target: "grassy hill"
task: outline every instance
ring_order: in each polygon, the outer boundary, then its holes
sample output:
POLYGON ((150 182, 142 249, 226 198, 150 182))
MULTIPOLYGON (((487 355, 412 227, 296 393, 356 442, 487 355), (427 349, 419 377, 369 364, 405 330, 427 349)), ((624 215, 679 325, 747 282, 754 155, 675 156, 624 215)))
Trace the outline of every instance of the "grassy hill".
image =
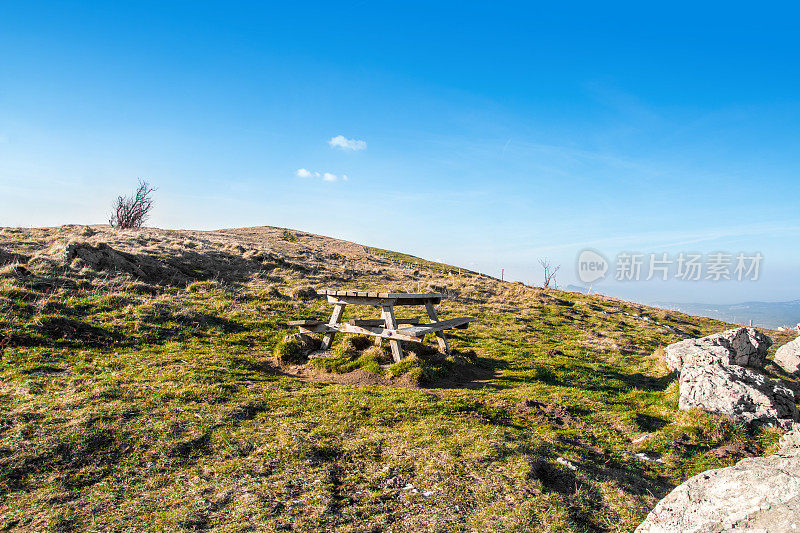
MULTIPOLYGON (((528 287, 408 256, 300 232, 268 227, 201 232, 156 230, 114 231, 106 226, 0 230, 0 387, 0 530, 15 531, 280 531, 631 531, 666 492, 695 473, 769 451, 779 435, 771 429, 747 430, 726 418, 677 410, 677 383, 655 351, 668 343, 725 329, 727 324, 607 298, 528 287), (342 374, 278 364, 272 350, 291 329, 285 320, 326 316, 331 310, 325 300, 307 299, 307 287, 445 292, 440 316, 477 316, 470 328, 449 334, 457 354, 445 361, 414 356, 417 373, 382 365, 352 365, 353 372, 342 374)), ((347 317, 368 316, 369 309, 348 309, 347 317)), ((769 331, 778 346, 791 337, 769 331)), ((340 350, 340 356, 358 361, 359 354, 340 350)))

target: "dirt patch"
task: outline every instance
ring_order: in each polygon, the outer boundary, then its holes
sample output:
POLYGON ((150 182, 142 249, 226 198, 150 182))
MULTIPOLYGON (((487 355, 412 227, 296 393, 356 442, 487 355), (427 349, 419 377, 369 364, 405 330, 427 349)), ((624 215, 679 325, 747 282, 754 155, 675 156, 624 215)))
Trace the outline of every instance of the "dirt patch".
POLYGON ((580 429, 588 427, 586 423, 581 419, 575 409, 555 403, 543 402, 531 399, 526 399, 518 406, 517 410, 520 415, 526 418, 537 421, 549 423, 554 429, 580 429))
POLYGON ((332 383, 359 387, 380 385, 393 387, 420 388, 419 384, 407 375, 396 378, 389 376, 376 374, 363 369, 359 369, 346 373, 336 373, 314 368, 310 368, 305 365, 279 365, 279 371, 285 375, 298 378, 304 381, 315 381, 323 383, 332 383))
POLYGON ((464 363, 456 365, 448 376, 436 380, 432 382, 420 382, 412 376, 406 375, 395 377, 387 374, 381 375, 361 369, 345 373, 328 372, 322 369, 310 367, 307 365, 283 364, 271 359, 270 363, 277 372, 306 381, 314 381, 324 383, 333 383, 358 387, 369 386, 384 386, 417 389, 481 388, 489 385, 491 381, 499 376, 499 371, 491 370, 464 363))
POLYGON ((722 458, 731 457, 746 457, 759 455, 757 450, 747 444, 738 442, 730 442, 708 451, 707 454, 712 457, 722 458))

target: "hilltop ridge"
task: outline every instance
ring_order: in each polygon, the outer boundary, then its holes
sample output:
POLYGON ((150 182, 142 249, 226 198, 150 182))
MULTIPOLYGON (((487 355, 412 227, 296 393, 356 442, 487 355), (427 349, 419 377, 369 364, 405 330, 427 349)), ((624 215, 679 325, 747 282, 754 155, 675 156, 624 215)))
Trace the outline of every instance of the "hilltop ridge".
MULTIPOLYGON (((0 230, 0 351, 3 360, 0 447, 0 528, 56 530, 161 530, 324 529, 336 531, 486 530, 619 531, 632 530, 665 493, 695 473, 773 450, 779 432, 742 427, 728 418, 678 409, 677 382, 657 351, 668 343, 721 331, 731 324, 600 296, 558 291, 502 281, 452 266, 296 230, 262 227, 202 231, 153 229, 115 230, 105 225, 0 230), (484 372, 478 380, 452 379, 447 362, 428 367, 421 353, 414 380, 395 378, 384 367, 343 369, 300 376, 276 361, 274 347, 290 332, 286 320, 326 316, 331 308, 307 291, 324 287, 444 293, 440 316, 477 316, 468 330, 456 330, 449 337, 455 350, 484 372)), ((776 341, 770 352, 794 337, 784 332, 766 331, 776 341)), ((766 371, 792 381, 770 362, 766 371)), ((367 308, 348 317, 368 316, 367 308)))

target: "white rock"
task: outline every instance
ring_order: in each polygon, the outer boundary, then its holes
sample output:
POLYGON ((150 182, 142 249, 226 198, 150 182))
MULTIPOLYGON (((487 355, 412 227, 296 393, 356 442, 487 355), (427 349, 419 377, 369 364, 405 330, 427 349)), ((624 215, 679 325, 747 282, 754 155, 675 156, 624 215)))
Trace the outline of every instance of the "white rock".
POLYGON ((697 339, 689 339, 671 344, 665 348, 667 367, 679 373, 684 364, 699 363, 707 364, 715 362, 759 368, 763 367, 768 349, 772 344, 772 339, 753 328, 740 327, 697 339))
POLYGON ((800 523, 800 449, 792 453, 744 459, 732 467, 707 471, 691 478, 677 487, 656 505, 641 525, 636 529, 636 533, 676 532, 689 533, 718 533, 734 530, 769 532, 780 532, 792 530, 793 525, 800 523))
POLYGON ((744 423, 756 423, 772 425, 788 430, 799 416, 792 391, 778 382, 750 369, 741 366, 713 363, 685 365, 681 371, 679 385, 680 389, 679 408, 684 409, 698 408, 712 413, 728 415, 744 423))
POLYGON ((568 460, 562 457, 559 457, 555 460, 560 464, 571 470, 576 471, 578 470, 577 466, 568 460))
POLYGON ((664 463, 663 458, 658 454, 650 452, 627 452, 630 456, 638 459, 644 461, 649 462, 664 463))
POLYGON ((800 375, 800 337, 799 337, 778 348, 775 354, 774 359, 775 363, 777 364, 787 372, 791 374, 800 375))

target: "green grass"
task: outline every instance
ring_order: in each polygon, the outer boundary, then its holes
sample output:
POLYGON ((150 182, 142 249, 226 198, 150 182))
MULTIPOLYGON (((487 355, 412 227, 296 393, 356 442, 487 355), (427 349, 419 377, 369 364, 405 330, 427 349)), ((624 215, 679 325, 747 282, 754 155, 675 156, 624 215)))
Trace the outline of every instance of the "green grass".
POLYGON ((443 263, 427 260, 408 254, 386 250, 374 247, 364 246, 365 250, 370 253, 376 255, 389 259, 395 262, 399 262, 411 264, 427 269, 439 272, 459 272, 463 274, 479 275, 477 272, 459 267, 443 263))
MULTIPOLYGON (((461 356, 434 358, 427 349, 408 345, 409 358, 393 365, 387 353, 351 336, 338 336, 332 359, 314 359, 318 368, 340 373, 360 369, 387 376, 411 376, 427 388, 363 387, 302 381, 282 374, 273 355, 292 351, 281 340, 293 330, 284 326, 285 320, 325 316, 331 310, 325 301, 283 297, 309 284, 308 273, 272 270, 268 289, 261 278, 237 284, 201 281, 182 288, 73 269, 30 268, 31 275, 0 278, 0 530, 85 531, 307 530, 344 531, 631 531, 667 490, 703 469, 731 465, 743 455, 770 452, 778 436, 774 430, 747 430, 724 417, 677 410, 678 384, 652 352, 683 337, 657 322, 696 336, 726 328, 724 323, 651 309, 606 298, 528 288, 465 276, 445 279, 454 297, 440 304, 442 318, 467 315, 478 317, 468 330, 453 330, 448 339, 461 356), (539 412, 519 408, 526 398, 563 405, 582 422, 560 430, 539 412), (481 369, 489 378, 436 385, 462 368, 481 369), (639 450, 661 455, 663 462, 646 462, 631 455, 639 450), (579 467, 574 472, 556 461, 561 456, 579 467)), ((359 277, 353 288, 378 289, 398 281, 376 271, 359 277)), ((367 316, 372 310, 358 309, 351 314, 367 316)))
POLYGON ((294 233, 287 229, 284 229, 282 233, 282 239, 288 242, 297 242, 298 240, 297 236, 294 233))

